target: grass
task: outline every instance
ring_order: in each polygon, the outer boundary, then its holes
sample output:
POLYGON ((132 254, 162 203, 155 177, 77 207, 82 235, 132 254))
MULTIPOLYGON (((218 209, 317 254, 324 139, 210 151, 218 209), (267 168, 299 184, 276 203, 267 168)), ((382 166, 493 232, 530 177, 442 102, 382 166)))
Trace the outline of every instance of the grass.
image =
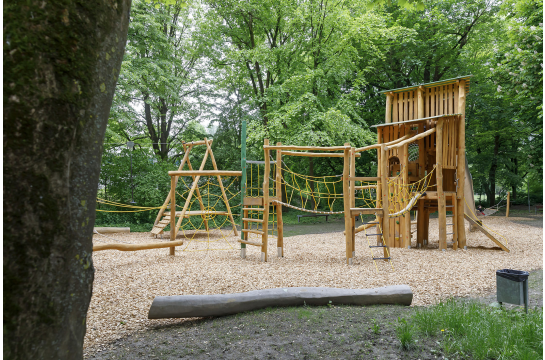
POLYGON ((422 336, 436 338, 442 345, 445 356, 462 358, 469 354, 475 359, 540 359, 543 352, 543 314, 542 309, 530 310, 527 315, 518 309, 505 311, 475 302, 468 302, 450 300, 429 308, 418 310, 410 317, 406 324, 401 321, 398 327, 398 339, 402 342, 402 347, 411 340, 409 322, 413 323, 416 331, 422 336))
POLYGON ((406 319, 398 318, 398 324, 396 328, 396 333, 397 337, 401 344, 402 349, 406 350, 410 349, 414 347, 414 334, 413 325, 409 324, 406 319))

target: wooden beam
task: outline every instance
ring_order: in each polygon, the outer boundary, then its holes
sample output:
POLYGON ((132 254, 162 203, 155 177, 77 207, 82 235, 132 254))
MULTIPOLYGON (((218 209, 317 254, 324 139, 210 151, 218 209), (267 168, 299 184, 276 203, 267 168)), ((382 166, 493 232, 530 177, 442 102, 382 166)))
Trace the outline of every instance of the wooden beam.
POLYGON ((269 150, 289 150, 312 151, 344 151, 347 147, 349 150, 350 146, 337 146, 329 147, 307 146, 295 146, 291 145, 271 146, 267 145, 262 148, 269 150))
POLYGON ((384 213, 383 220, 384 218, 382 229, 383 238, 385 243, 383 244, 391 248, 393 247, 393 242, 390 236, 389 231, 389 217, 387 216, 389 213, 389 207, 388 184, 388 159, 385 145, 381 145, 381 161, 379 165, 381 168, 382 203, 383 215, 384 213))
MULTIPOLYGON (((276 202, 277 226, 277 252, 278 257, 283 257, 283 223, 282 204, 276 202)), ((282 201, 282 173, 281 175, 282 167, 282 151, 277 149, 276 156, 276 198, 280 201, 282 201)), ((282 146, 281 142, 277 142, 277 146, 282 146)))
MULTIPOLYGON (((170 203, 171 203, 171 210, 173 214, 170 218, 170 241, 171 243, 175 241, 176 237, 176 197, 172 196, 170 203)), ((176 187, 176 182, 177 178, 175 177, 171 177, 171 192, 173 195, 176 187)), ((175 248, 171 246, 170 251, 170 255, 175 255, 175 248)))
MULTIPOLYGON (((286 151, 276 150, 281 152, 284 155, 296 156, 315 157, 337 157, 341 158, 344 157, 344 153, 318 153, 304 152, 286 151)), ((361 157, 361 154, 356 154, 356 157, 361 157)))
POLYGON ((386 106, 385 119, 385 123, 389 123, 392 122, 392 97, 393 97, 391 93, 387 93, 386 96, 386 106))
MULTIPOLYGON (((355 256, 355 216, 351 215, 351 242, 352 258, 356 257, 355 256)), ((353 146, 350 151, 350 177, 353 179, 355 178, 355 156, 356 154, 353 146)), ((349 179, 350 183, 350 207, 353 208, 355 207, 355 181, 349 179)))
POLYGON ((443 161, 443 119, 441 118, 437 121, 436 128, 437 129, 436 136, 436 173, 437 185, 438 207, 439 236, 439 250, 446 250, 447 246, 446 239, 446 202, 445 195, 443 191, 443 169, 442 165, 443 161))
MULTIPOLYGON (((465 88, 466 80, 461 80, 459 84, 458 112, 462 114, 461 118, 458 122, 458 145, 457 162, 458 192, 457 196, 458 200, 458 209, 459 209, 457 222, 459 247, 464 249, 466 246, 466 242, 465 225, 463 217, 465 204, 464 194, 465 186, 466 157, 465 148, 465 109, 466 105, 465 88)), ((473 202, 473 199, 469 200, 473 202)))
MULTIPOLYGON (((397 139, 383 144, 387 146, 396 144, 402 141, 410 138, 415 135, 416 135, 416 133, 411 131, 405 135, 397 139)), ((374 149, 380 149, 381 145, 381 143, 377 143, 377 144, 370 145, 365 147, 359 148, 356 149, 356 153, 358 153, 369 150, 374 149)), ((382 128, 376 128, 378 129, 376 130, 380 129, 382 128)))
POLYGON ((382 179, 379 177, 355 177, 351 176, 347 179, 350 181, 366 181, 364 182, 371 181, 379 181, 382 179))
POLYGON ((177 246, 183 245, 183 240, 177 240, 179 241, 174 241, 154 243, 132 244, 113 243, 93 245, 93 251, 113 250, 126 251, 133 251, 155 249, 162 248, 166 248, 168 247, 173 248, 177 246))
POLYGON ((95 231, 102 234, 111 233, 130 233, 130 227, 94 227, 94 231, 95 231))
POLYGON ((491 240, 497 244, 503 250, 507 252, 511 251, 502 243, 497 239, 489 232, 470 217, 468 215, 464 214, 464 218, 470 223, 483 233, 491 240))
POLYGON ((268 231, 269 209, 270 204, 269 201, 269 187, 270 165, 270 158, 269 156, 270 152, 268 147, 269 143, 269 139, 264 139, 264 151, 265 167, 263 175, 264 176, 263 189, 263 221, 262 229, 263 233, 262 238, 261 257, 263 262, 267 262, 268 236, 268 231))
POLYGON ((343 187, 343 201, 344 209, 345 231, 346 258, 347 266, 351 263, 350 259, 352 258, 351 242, 352 236, 352 231, 350 211, 350 199, 349 192, 350 194, 349 183, 350 159, 350 147, 347 146, 344 150, 343 169, 343 175, 342 179, 343 187))
POLYGON ((169 176, 240 176, 242 175, 242 171, 238 171, 216 170, 197 170, 189 171, 185 170, 187 171, 170 171, 168 172, 169 176))
POLYGON ((418 134, 396 144, 387 146, 386 150, 390 150, 394 149, 399 148, 405 145, 413 142, 430 135, 435 132, 436 132, 436 127, 431 129, 430 129, 420 134, 418 134))
POLYGON ((368 215, 370 214, 372 215, 377 214, 378 216, 382 216, 383 212, 383 208, 350 208, 351 216, 354 217, 360 214, 368 215))

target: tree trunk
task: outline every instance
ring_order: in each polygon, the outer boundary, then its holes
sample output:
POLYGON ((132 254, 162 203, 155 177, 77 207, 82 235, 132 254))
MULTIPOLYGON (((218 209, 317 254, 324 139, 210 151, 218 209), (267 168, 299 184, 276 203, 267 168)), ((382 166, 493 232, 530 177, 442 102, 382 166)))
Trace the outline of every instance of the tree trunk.
POLYGON ((495 201, 496 183, 495 185, 496 177, 496 173, 498 165, 497 164, 497 159, 499 151, 500 141, 500 135, 496 134, 494 138, 494 149, 492 163, 489 172, 489 181, 490 185, 489 185, 487 194, 490 202, 488 206, 495 206, 495 201))
POLYGON ((125 46, 129 19, 130 0, 104 1, 89 1, 4 3, 4 210, 4 274, 4 359, 73 359, 82 358, 87 312, 91 296, 94 273, 92 262, 92 234, 95 216, 96 198, 104 134, 125 46))

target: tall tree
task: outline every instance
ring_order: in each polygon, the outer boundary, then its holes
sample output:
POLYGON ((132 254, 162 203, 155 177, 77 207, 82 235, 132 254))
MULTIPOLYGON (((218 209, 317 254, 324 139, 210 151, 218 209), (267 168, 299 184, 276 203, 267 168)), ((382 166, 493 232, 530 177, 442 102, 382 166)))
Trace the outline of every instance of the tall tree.
POLYGON ((142 0, 136 0, 133 6, 128 34, 127 49, 122 66, 118 88, 115 95, 110 124, 110 128, 130 140, 149 139, 157 156, 163 160, 167 159, 172 149, 180 142, 182 133, 190 122, 196 119, 200 112, 195 100, 199 93, 200 66, 202 66, 200 45, 195 42, 194 34, 199 16, 199 8, 177 0, 173 5, 156 4, 142 0))
POLYGON ((3 350, 5 359, 82 359, 87 310, 91 296, 94 269, 92 263, 92 234, 103 137, 125 46, 130 6, 130 0, 117 1, 13 2, 4 3, 4 95, 3 160, 4 164, 3 235, 3 290, 3 350))

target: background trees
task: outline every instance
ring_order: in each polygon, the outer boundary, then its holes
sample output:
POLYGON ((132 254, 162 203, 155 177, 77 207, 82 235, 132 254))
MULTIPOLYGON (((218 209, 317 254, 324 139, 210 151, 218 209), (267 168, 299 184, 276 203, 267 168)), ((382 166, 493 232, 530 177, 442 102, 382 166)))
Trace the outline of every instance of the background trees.
MULTIPOLYGON (((526 179, 533 179, 541 169, 542 75, 541 4, 531 0, 497 2, 482 0, 446 0, 412 6, 383 2, 370 8, 360 0, 304 2, 285 0, 251 1, 209 0, 200 7, 180 4, 169 6, 135 2, 129 34, 129 42, 109 127, 120 143, 132 138, 141 146, 153 146, 154 152, 140 150, 140 156, 157 159, 138 163, 157 168, 175 166, 180 151, 178 141, 212 136, 218 165, 227 169, 239 168, 240 120, 248 120, 248 158, 259 159, 264 155, 260 146, 264 138, 287 144, 336 145, 348 142, 358 147, 375 142, 375 132, 369 126, 382 122, 384 117, 384 97, 378 91, 472 74, 467 114, 468 157, 476 188, 493 204, 498 193, 510 190, 516 197, 526 179)), ((288 164, 296 171, 317 176, 341 172, 340 163, 327 159, 307 159, 288 164)), ((376 170, 374 154, 366 153, 358 163, 358 172, 373 174, 376 170)), ((135 174, 135 182, 154 178, 143 174, 152 170, 142 170, 135 174)), ((138 201, 154 206, 151 195, 138 196, 138 201)), ((110 150, 110 160, 123 153, 113 146, 110 150)), ((115 195, 110 184, 112 198, 126 198, 122 191, 115 195)), ((114 166, 105 164, 103 173, 114 172, 114 166)))

